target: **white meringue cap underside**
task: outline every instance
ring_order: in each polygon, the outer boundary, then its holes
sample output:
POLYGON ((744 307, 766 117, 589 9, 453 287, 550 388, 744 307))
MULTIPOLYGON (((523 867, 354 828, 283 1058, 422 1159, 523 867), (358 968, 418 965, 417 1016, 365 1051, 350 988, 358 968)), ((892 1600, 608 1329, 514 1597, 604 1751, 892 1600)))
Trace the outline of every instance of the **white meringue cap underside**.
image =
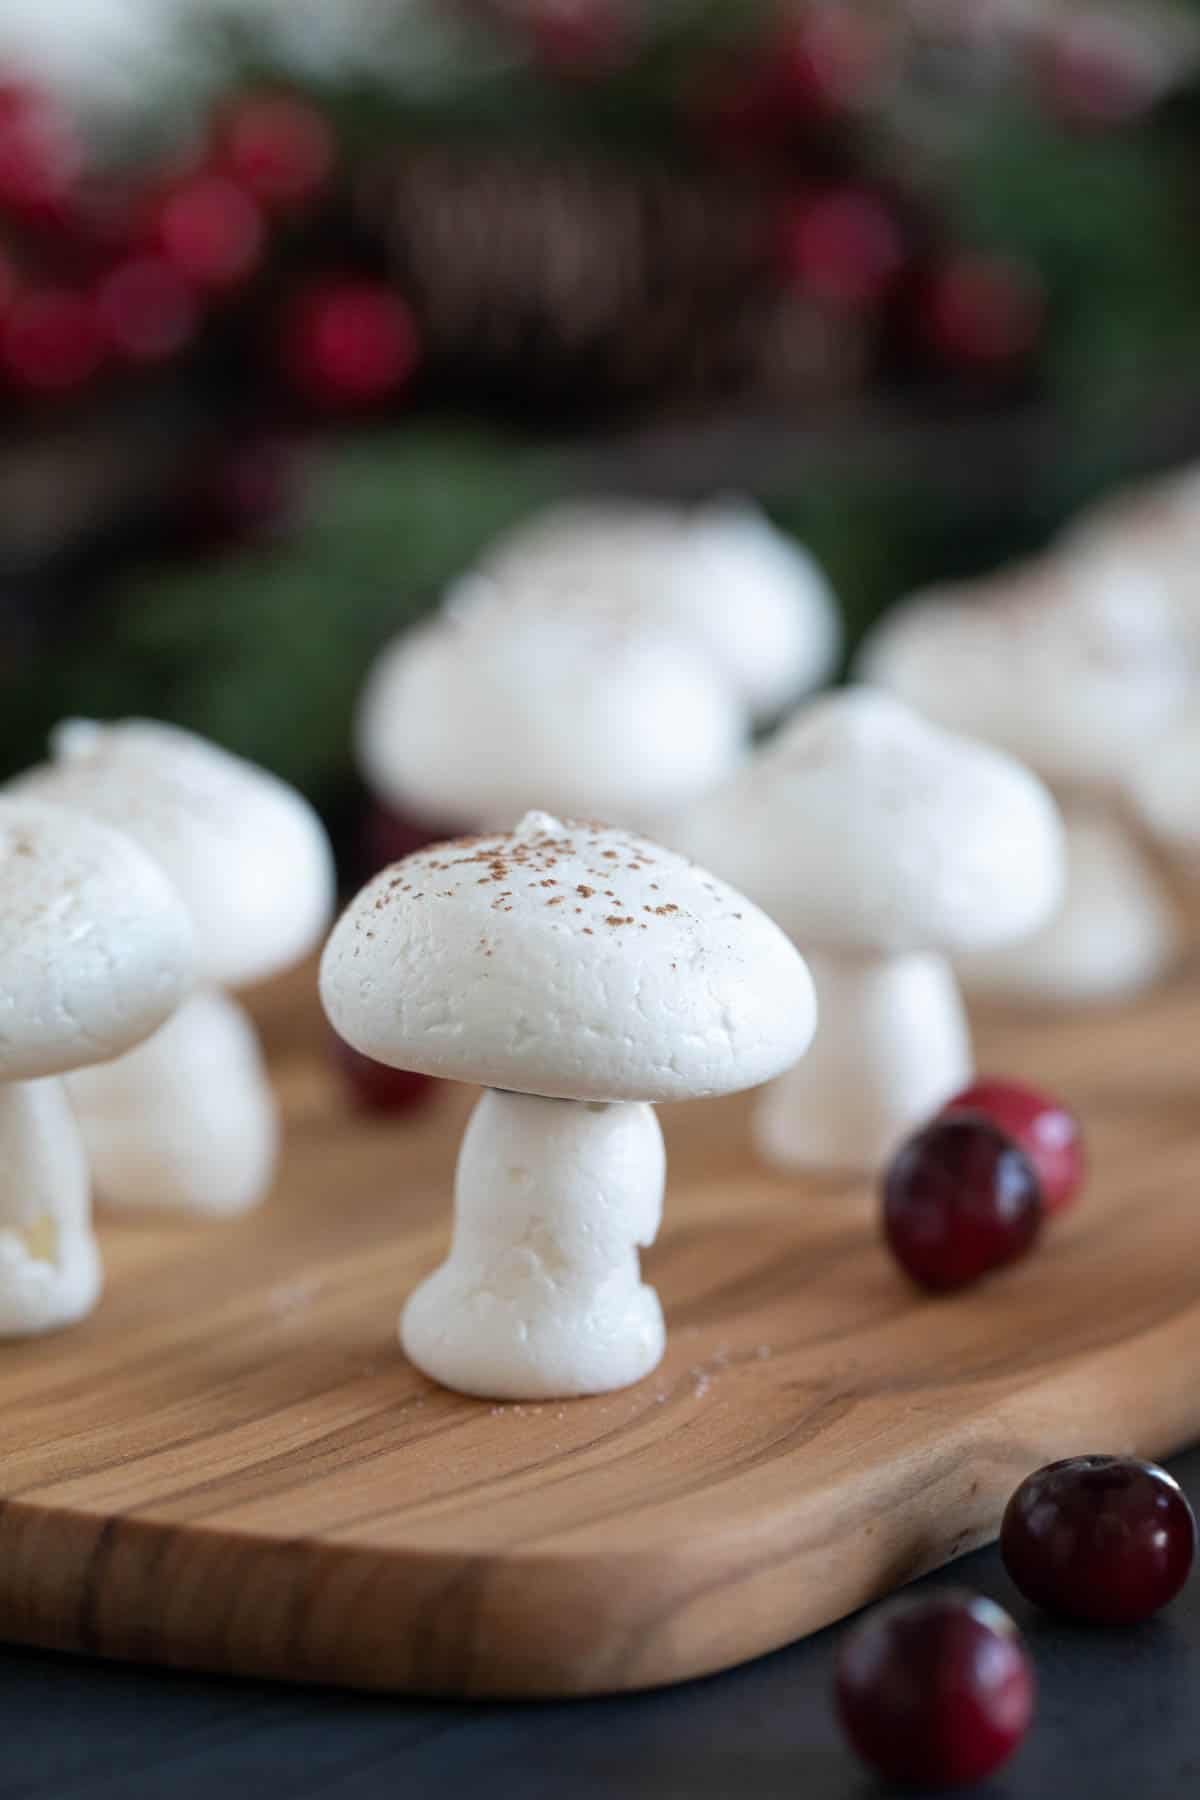
POLYGON ((59 727, 52 741, 53 759, 21 776, 7 791, 75 807, 128 833, 161 865, 193 914, 201 980, 228 986, 260 980, 297 962, 317 944, 334 909, 333 857, 322 825, 307 801, 275 776, 191 733, 159 722, 133 719, 106 725, 76 719, 59 727))
POLYGON ((815 1027, 815 999, 805 963, 776 926, 732 889, 674 854, 623 831, 530 813, 513 833, 436 845, 380 873, 351 904, 331 935, 321 966, 321 996, 333 1025, 355 1048, 385 1063, 520 1092, 579 1100, 671 1100, 736 1091, 769 1079, 803 1055, 815 1027))
POLYGON ((22 799, 0 797, 0 1080, 26 1080, 59 1073, 116 1057, 156 1029, 184 996, 193 974, 193 932, 186 909, 157 864, 138 845, 106 825, 69 810, 22 799))

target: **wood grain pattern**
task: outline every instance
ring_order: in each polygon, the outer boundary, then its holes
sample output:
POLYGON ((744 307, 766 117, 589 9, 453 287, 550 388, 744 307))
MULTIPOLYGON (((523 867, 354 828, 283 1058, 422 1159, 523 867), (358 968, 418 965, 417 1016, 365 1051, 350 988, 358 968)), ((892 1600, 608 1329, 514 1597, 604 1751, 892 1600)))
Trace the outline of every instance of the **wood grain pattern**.
POLYGON ((659 1374, 625 1394, 559 1405, 491 1406, 438 1391, 405 1364, 393 1335, 401 1298, 444 1250, 455 1146, 473 1096, 450 1088, 417 1122, 369 1124, 351 1119, 327 1064, 310 976, 267 992, 259 1009, 289 1118, 288 1154, 275 1196, 258 1216, 222 1227, 108 1222, 102 1234, 111 1280, 100 1313, 73 1334, 0 1352, 0 1634, 19 1641, 184 1666, 431 1693, 497 1695, 582 1693, 643 1687, 725 1667, 811 1630, 990 1537, 1014 1482, 1049 1456, 1102 1447, 1161 1453, 1200 1433, 1200 1058, 1194 1050, 1200 970, 1115 1016, 982 1023, 982 1066, 1047 1081, 1079 1105, 1089 1134, 1095 1173, 1079 1213, 1053 1228, 1037 1258, 966 1297, 925 1301, 901 1282, 878 1246, 868 1184, 783 1181, 753 1166, 745 1151, 745 1100, 665 1110, 672 1173, 664 1234, 645 1262, 666 1303, 672 1343, 659 1374))

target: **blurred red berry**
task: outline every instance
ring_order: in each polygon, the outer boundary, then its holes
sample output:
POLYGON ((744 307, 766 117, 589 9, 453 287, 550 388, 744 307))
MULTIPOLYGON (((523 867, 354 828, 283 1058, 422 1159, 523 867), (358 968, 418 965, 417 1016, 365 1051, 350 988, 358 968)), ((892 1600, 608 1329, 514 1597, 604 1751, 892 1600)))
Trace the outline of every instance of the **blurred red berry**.
POLYGON ((108 343, 119 356, 135 362, 156 362, 173 356, 195 335, 200 311, 192 288, 174 265, 161 256, 145 255, 122 262, 101 278, 96 288, 96 308, 108 343))
POLYGON ((531 0, 523 14, 523 23, 535 62, 557 76, 578 79, 594 79, 608 75, 629 62, 637 50, 636 23, 625 0, 531 0))
POLYGON ((396 1116, 412 1112, 426 1105, 433 1096, 438 1085, 433 1077, 412 1071, 390 1067, 360 1053, 335 1034, 331 1034, 332 1055, 343 1076, 349 1097, 358 1111, 379 1116, 396 1116))
POLYGON ((255 199, 236 183, 221 174, 205 174, 186 177, 159 203, 158 234, 161 250, 183 277, 201 287, 222 288, 237 284, 249 275, 261 257, 264 233, 261 215, 255 199))
POLYGON ((56 219, 64 208, 83 166, 82 146, 71 122, 47 94, 23 84, 0 84, 0 213, 9 212, 36 222, 56 219))
POLYGON ((267 208, 282 207, 303 202, 319 191, 327 179, 333 163, 334 147, 331 129, 319 112, 306 102, 286 96, 265 95, 248 98, 236 107, 226 127, 221 161, 228 174, 267 208))
POLYGON ((1016 364, 1028 357, 1040 340, 1045 314, 1044 290, 1036 271, 1022 262, 999 254, 964 254, 947 263, 932 276, 927 292, 922 328, 927 341, 940 357, 955 365, 993 367, 1016 364))
POLYGON ((772 83, 781 109, 827 116, 847 109, 860 102, 874 85, 882 66, 885 42, 878 25, 856 9, 844 4, 810 6, 777 42, 770 59, 772 83))
POLYGON ((822 5, 811 9, 740 66, 716 68, 689 96, 688 106, 696 125, 724 148, 745 153, 787 148, 811 126, 822 123, 862 102, 879 81, 887 55, 887 41, 876 24, 847 6, 822 5))
POLYGON ((246 439, 195 468, 184 482, 174 507, 174 523, 182 540, 192 548, 209 552, 271 535, 291 513, 298 486, 296 450, 290 442, 275 435, 261 434, 246 439))
POLYGON ((855 188, 834 189, 800 206, 786 226, 785 258, 793 278, 807 293, 834 306, 853 308, 868 306, 882 298, 903 266, 905 250, 904 238, 894 214, 882 200, 866 190, 855 188))
POLYGON ((1084 10, 1055 23, 1037 50, 1037 74, 1048 103, 1057 116, 1072 125, 1114 127, 1139 117, 1153 105, 1165 87, 1169 68, 1161 48, 1131 12, 1084 10))
POLYGON ((325 279, 301 288, 286 306, 281 325, 281 352, 284 369, 297 391, 314 404, 333 411, 361 410, 386 400, 402 389, 419 361, 418 335, 412 315, 405 302, 383 283, 362 279, 325 279))
POLYGON ((83 388, 100 367, 104 357, 104 334, 91 301, 65 288, 28 289, 16 296, 0 321, 0 360, 7 378, 16 387, 31 394, 65 394, 83 388))
POLYGON ((471 832, 472 826, 461 821, 434 820, 369 797, 365 804, 360 833, 361 853, 364 865, 364 878, 434 843, 446 841, 471 832))

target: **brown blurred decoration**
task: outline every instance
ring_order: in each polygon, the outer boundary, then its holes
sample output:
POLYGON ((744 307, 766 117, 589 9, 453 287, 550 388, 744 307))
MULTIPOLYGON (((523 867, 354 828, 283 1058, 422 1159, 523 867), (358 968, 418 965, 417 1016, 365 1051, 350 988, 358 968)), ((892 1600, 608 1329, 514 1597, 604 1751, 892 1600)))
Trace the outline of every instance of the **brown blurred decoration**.
POLYGON ((356 211, 364 231, 385 244, 396 283, 411 298, 436 386, 468 403, 535 409, 545 416, 605 417, 656 404, 693 407, 747 400, 803 411, 853 387, 863 368, 863 327, 859 319, 781 284, 775 245, 781 197, 761 181, 679 173, 663 166, 554 154, 441 146, 395 153, 359 176, 356 211))

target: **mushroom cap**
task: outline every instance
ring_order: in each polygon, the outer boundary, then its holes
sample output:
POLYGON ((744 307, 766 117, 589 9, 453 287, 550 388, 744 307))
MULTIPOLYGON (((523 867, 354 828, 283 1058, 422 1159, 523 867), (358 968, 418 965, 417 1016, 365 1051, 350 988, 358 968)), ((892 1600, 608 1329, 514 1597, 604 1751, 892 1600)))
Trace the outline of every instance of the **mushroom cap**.
POLYGON ((19 798, 0 797, 0 1080, 27 1080, 58 1074, 117 1057, 157 1029, 182 999, 193 977, 193 929, 185 906, 160 868, 134 841, 108 826, 68 809, 19 798))
POLYGON ((863 647, 856 670, 862 680, 891 691, 939 724, 984 739, 1020 758, 1051 781, 1083 787, 1115 787, 1121 783, 1131 750, 1158 731, 1182 703, 1195 676, 1178 618, 1155 574, 1128 558, 1104 551, 1046 557, 979 582, 918 597, 885 618, 863 647))
POLYGON ((1167 731, 1144 746, 1131 762, 1128 779, 1128 792, 1135 811, 1152 835, 1167 848, 1189 857, 1200 854, 1200 712, 1192 711, 1173 724, 1167 731))
POLYGON ((22 775, 7 791, 71 806, 114 825, 136 840, 164 869, 192 913, 201 979, 229 987, 260 980, 297 962, 317 944, 332 915, 335 891, 332 853, 322 825, 307 801, 275 776, 187 731, 159 722, 135 719, 106 725, 75 719, 59 726, 51 738, 52 760, 22 775))
MULTIPOLYGON (((510 601, 549 585, 626 602, 643 618, 678 632, 707 653, 757 719, 773 716, 828 677, 841 650, 840 618, 830 584, 811 553, 777 528, 747 500, 723 499, 689 510, 629 500, 596 499, 556 505, 536 513, 496 541, 482 558, 481 571, 510 601)), ((463 583, 451 591, 452 606, 462 595, 463 583)))
POLYGON ((1061 896, 1065 877, 1062 826, 1050 794, 1036 776, 1004 753, 933 726, 894 697, 865 687, 836 691, 808 706, 738 774, 681 823, 680 840, 748 893, 803 946, 865 955, 929 951, 952 954, 1029 935, 1052 913, 1061 896))
POLYGON ((735 1091, 769 1079, 803 1055, 815 1028, 815 1000, 806 964, 777 927, 731 888, 673 853, 611 826, 558 821, 535 811, 510 834, 459 840, 430 848, 380 873, 352 902, 333 931, 321 964, 321 995, 331 1023, 353 1047, 385 1063, 517 1092, 587 1101, 680 1099, 735 1091))
POLYGON ((483 599, 460 614, 451 613, 397 640, 376 663, 361 700, 357 736, 359 760, 368 783, 388 801, 423 815, 507 826, 536 800, 561 814, 609 816, 641 826, 675 810, 729 771, 744 751, 746 724, 743 708, 703 654, 677 636, 647 624, 621 603, 574 604, 575 589, 550 587, 513 608, 483 599))

